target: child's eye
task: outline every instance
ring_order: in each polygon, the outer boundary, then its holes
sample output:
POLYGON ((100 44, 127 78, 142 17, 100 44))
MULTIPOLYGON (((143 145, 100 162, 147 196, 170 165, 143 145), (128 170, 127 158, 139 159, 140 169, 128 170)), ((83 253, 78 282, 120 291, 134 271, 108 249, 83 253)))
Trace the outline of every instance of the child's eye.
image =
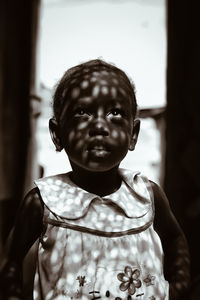
POLYGON ((80 116, 89 115, 89 114, 86 110, 82 108, 79 108, 74 111, 74 116, 80 116))
POLYGON ((122 117, 124 114, 123 110, 117 108, 113 108, 109 113, 108 115, 112 115, 116 117, 122 117))

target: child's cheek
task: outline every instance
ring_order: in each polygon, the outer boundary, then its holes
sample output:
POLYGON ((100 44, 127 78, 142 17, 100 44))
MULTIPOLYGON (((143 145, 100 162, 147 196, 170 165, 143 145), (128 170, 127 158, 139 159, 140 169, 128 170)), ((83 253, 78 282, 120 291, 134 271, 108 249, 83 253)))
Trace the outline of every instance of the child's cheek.
POLYGON ((67 134, 66 135, 66 140, 67 144, 71 144, 72 143, 73 145, 78 141, 81 139, 83 139, 84 135, 84 131, 86 128, 88 124, 88 123, 89 122, 85 121, 78 124, 73 125, 75 126, 70 126, 71 128, 67 134))
POLYGON ((128 140, 128 136, 123 132, 121 130, 119 140, 121 144, 123 144, 128 140))
POLYGON ((126 144, 126 143, 128 140, 128 135, 123 131, 118 131, 114 129, 111 132, 111 140, 114 146, 116 144, 121 145, 126 144))
POLYGON ((83 130, 71 129, 71 130, 69 134, 66 134, 64 143, 64 147, 68 154, 70 154, 74 153, 74 155, 78 153, 82 156, 82 154, 81 154, 85 148, 87 141, 87 140, 84 128, 81 129, 83 130))
POLYGON ((88 119, 83 120, 80 124, 77 125, 77 130, 78 132, 82 130, 86 129, 86 128, 88 125, 88 119))
POLYGON ((79 152, 83 147, 85 143, 85 142, 82 138, 82 140, 77 141, 74 148, 75 152, 79 152))
POLYGON ((81 137, 81 135, 82 135, 80 131, 78 132, 75 130, 71 130, 71 131, 67 137, 66 136, 66 141, 68 145, 72 145, 74 146, 78 139, 79 141, 81 137))
POLYGON ((74 139, 76 134, 75 131, 76 130, 71 130, 69 134, 66 136, 65 140, 65 144, 69 145, 67 144, 73 144, 74 139))

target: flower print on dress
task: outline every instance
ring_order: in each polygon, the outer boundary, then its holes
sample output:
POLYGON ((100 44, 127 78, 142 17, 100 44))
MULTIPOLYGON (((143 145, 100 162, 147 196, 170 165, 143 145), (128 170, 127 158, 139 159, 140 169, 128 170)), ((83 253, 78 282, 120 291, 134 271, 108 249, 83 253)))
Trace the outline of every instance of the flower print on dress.
POLYGON ((136 288, 140 288, 142 284, 140 279, 139 278, 140 274, 140 270, 138 269, 133 269, 129 266, 126 266, 124 270, 124 273, 119 273, 117 276, 118 280, 122 282, 119 287, 121 291, 125 291, 128 290, 128 292, 130 295, 134 295, 135 291, 136 293, 136 288))
POLYGON ((76 299, 80 299, 81 297, 81 293, 78 289, 76 293, 75 292, 75 297, 76 299))
POLYGON ((149 297, 150 300, 155 300, 157 299, 153 296, 149 297))
POLYGON ((79 281, 79 286, 84 286, 85 282, 86 284, 85 276, 79 276, 75 279, 79 281))
POLYGON ((149 274, 148 274, 146 278, 143 280, 145 283, 147 287, 151 285, 154 285, 155 277, 156 276, 153 276, 149 274))

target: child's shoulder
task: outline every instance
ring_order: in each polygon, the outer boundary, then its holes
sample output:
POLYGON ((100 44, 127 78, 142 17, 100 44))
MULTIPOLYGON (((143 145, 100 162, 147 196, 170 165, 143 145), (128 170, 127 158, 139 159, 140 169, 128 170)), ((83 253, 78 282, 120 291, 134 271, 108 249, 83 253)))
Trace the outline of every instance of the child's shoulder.
POLYGON ((162 187, 156 183, 150 180, 148 181, 150 182, 153 193, 155 205, 157 206, 157 208, 162 210, 169 209, 169 202, 165 193, 162 187))
POLYGON ((143 174, 139 171, 135 171, 128 169, 120 168, 119 171, 119 173, 123 180, 124 181, 133 188, 137 190, 139 189, 140 191, 140 188, 143 193, 146 189, 151 195, 152 193, 152 183, 148 178, 148 177, 143 174))
POLYGON ((48 176, 44 177, 34 180, 34 182, 36 185, 36 186, 40 185, 44 185, 46 184, 50 185, 55 183, 56 182, 57 184, 62 181, 63 182, 69 181, 67 180, 69 176, 69 174, 72 172, 68 172, 66 173, 55 174, 48 176))
POLYGON ((166 198, 165 194, 163 190, 160 186, 160 185, 153 181, 140 171, 136 171, 129 169, 120 168, 119 171, 119 173, 124 180, 128 183, 134 183, 136 184, 145 183, 145 184, 148 188, 152 190, 153 193, 156 198, 161 199, 166 198))
POLYGON ((143 174, 139 171, 138 170, 134 170, 123 168, 119 168, 119 173, 121 177, 125 180, 129 182, 136 181, 140 179, 144 179, 142 180, 148 181, 148 178, 143 174))
POLYGON ((21 207, 21 211, 23 211, 25 212, 23 213, 28 215, 30 211, 30 214, 40 215, 40 217, 43 213, 43 202, 42 202, 39 189, 36 187, 32 189, 26 194, 26 195, 23 202, 22 201, 21 207))
POLYGON ((42 199, 44 202, 44 197, 45 199, 47 195, 49 198, 49 195, 57 194, 61 193, 63 189, 67 190, 74 185, 72 181, 70 179, 70 172, 66 173, 63 173, 49 176, 40 178, 34 181, 35 184, 38 189, 42 199))
POLYGON ((135 189, 144 193, 145 189, 153 200, 155 206, 155 210, 161 212, 170 210, 169 202, 163 189, 161 186, 150 179, 139 171, 134 171, 127 169, 119 169, 121 175, 123 179, 135 189))

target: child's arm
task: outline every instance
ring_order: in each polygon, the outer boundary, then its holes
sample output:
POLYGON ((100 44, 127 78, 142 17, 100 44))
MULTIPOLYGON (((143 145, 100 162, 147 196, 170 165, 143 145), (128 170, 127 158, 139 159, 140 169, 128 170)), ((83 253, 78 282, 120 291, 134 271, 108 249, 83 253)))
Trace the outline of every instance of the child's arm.
POLYGON ((164 251, 165 258, 164 263, 164 270, 166 278, 169 282, 170 286, 169 293, 169 300, 180 299, 184 299, 186 293, 189 285, 190 279, 190 261, 188 247, 185 237, 177 221, 170 208, 168 200, 166 196, 159 186, 152 182, 152 186, 154 194, 155 208, 155 212, 154 227, 161 239, 164 251))
POLYGON ((39 189, 35 188, 28 193, 19 209, 14 228, 9 239, 8 243, 8 247, 5 260, 1 270, 0 277, 0 282, 1 288, 3 295, 3 299, 21 299, 22 295, 22 280, 23 282, 22 272, 23 260, 28 251, 40 235, 42 231, 43 206, 40 200, 39 189))

